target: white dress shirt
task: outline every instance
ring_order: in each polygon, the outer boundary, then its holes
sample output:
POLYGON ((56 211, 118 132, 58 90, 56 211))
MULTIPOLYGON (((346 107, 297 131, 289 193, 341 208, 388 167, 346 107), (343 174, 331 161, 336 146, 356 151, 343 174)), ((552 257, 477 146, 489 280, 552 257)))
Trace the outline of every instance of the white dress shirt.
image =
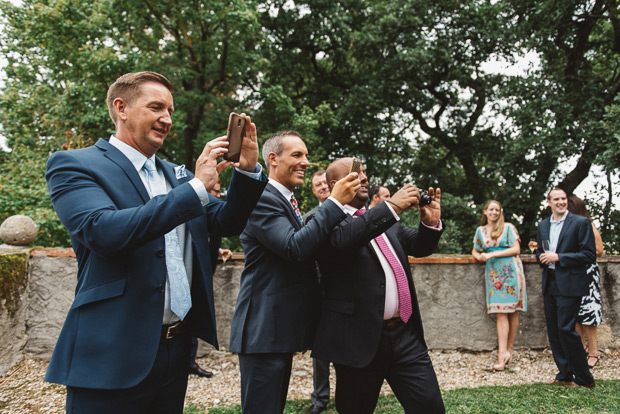
MULTIPOLYGON (((564 224, 566 218, 568 213, 568 209, 561 218, 557 222, 552 214, 550 219, 549 246, 550 251, 556 252, 559 241, 559 236, 564 224)), ((551 269, 555 269, 555 263, 549 263, 548 267, 551 269)))

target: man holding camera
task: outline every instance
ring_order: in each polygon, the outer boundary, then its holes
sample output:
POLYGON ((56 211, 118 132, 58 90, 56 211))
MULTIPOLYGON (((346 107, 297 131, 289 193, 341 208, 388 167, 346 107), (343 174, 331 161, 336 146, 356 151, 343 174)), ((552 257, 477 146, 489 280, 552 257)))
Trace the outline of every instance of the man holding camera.
MULTIPOLYGON (((374 411, 383 381, 387 380, 406 413, 422 412, 432 414, 445 412, 437 380, 424 339, 421 319, 407 255, 428 256, 434 252, 445 225, 440 219, 440 190, 429 189, 428 205, 420 206, 421 192, 413 184, 407 184, 385 202, 366 212, 364 207, 368 199, 368 179, 362 166, 359 173, 361 185, 354 198, 343 207, 349 215, 335 227, 326 243, 320 249, 318 259, 325 297, 319 326, 313 348, 312 357, 333 362, 337 372, 336 407, 341 414, 369 414, 374 411), (419 206, 421 223, 417 232, 398 224, 400 214, 405 210, 419 206)), ((352 158, 342 158, 332 163, 327 170, 327 180, 330 187, 348 174, 352 164, 352 158)))

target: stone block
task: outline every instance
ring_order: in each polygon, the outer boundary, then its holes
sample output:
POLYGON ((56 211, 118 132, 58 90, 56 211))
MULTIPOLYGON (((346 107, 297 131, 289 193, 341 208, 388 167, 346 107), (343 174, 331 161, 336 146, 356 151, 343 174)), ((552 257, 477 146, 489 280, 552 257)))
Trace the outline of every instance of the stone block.
POLYGON ((66 316, 74 298, 74 294, 77 281, 77 263, 74 257, 54 257, 42 255, 33 255, 30 261, 30 272, 29 307, 27 317, 27 328, 29 337, 27 345, 24 351, 28 357, 37 360, 45 360, 50 358, 66 316))

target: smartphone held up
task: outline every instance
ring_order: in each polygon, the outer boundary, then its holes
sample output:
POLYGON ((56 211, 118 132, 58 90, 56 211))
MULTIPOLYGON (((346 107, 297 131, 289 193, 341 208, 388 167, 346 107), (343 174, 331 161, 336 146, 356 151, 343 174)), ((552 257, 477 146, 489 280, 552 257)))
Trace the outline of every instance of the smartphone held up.
POLYGON ((362 163, 361 159, 354 157, 351 164, 350 173, 354 172, 359 173, 360 173, 360 171, 362 163))
POLYGON ((230 112, 227 131, 227 140, 229 143, 228 151, 224 156, 225 160, 233 162, 239 162, 244 134, 246 121, 244 117, 236 113, 230 112))

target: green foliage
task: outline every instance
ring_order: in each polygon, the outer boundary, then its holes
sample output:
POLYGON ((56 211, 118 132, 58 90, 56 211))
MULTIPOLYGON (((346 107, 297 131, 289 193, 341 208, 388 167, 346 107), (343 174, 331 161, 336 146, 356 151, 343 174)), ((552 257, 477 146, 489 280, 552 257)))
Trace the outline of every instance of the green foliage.
POLYGON ((607 162, 597 155, 614 144, 608 132, 600 126, 607 107, 618 93, 620 73, 615 69, 620 62, 614 29, 619 23, 616 3, 599 0, 594 2, 569 1, 558 11, 556 2, 540 0, 499 2, 467 1, 425 2, 421 1, 297 2, 293 6, 281 0, 268 2, 259 20, 273 41, 265 46, 266 65, 264 85, 289 97, 285 110, 272 118, 268 95, 259 109, 265 123, 285 124, 284 114, 295 108, 329 103, 336 123, 319 126, 320 145, 330 160, 347 154, 364 158, 369 176, 379 183, 399 187, 408 180, 422 186, 437 186, 457 197, 471 196, 476 207, 496 198, 511 212, 510 220, 519 228, 524 240, 532 236, 544 210, 539 207, 548 188, 559 183, 570 193, 584 180, 593 165, 607 162), (486 67, 492 61, 514 62, 530 51, 541 63, 518 75, 495 73, 486 67), (568 174, 560 167, 572 158, 579 162, 568 174))
MULTIPOLYGON (((536 412, 551 414, 557 414, 569 412, 584 413, 610 414, 620 412, 620 380, 598 380, 594 389, 574 389, 547 384, 533 384, 508 387, 500 386, 489 386, 477 388, 463 388, 443 392, 443 398, 447 413, 470 414, 529 414, 536 412)), ((403 412, 401 405, 393 395, 380 396, 375 413, 380 414, 399 414, 403 412)), ((309 401, 288 401, 284 413, 291 414, 304 413, 310 403, 309 401)), ((242 412, 239 405, 209 409, 209 414, 238 414, 242 412)), ((201 413, 205 410, 195 406, 185 408, 184 414, 201 413)), ((324 413, 328 414, 336 414, 333 399, 324 413)))
MULTIPOLYGON (((474 233, 476 229, 480 224, 481 208, 476 208, 470 196, 461 197, 442 192, 441 197, 442 218, 445 223, 445 230, 440 240, 436 253, 443 254, 451 253, 462 254, 470 254, 472 249, 474 233)), ((419 210, 407 211, 401 214, 401 223, 413 229, 417 229, 419 225, 419 210)))
POLYGON ((68 233, 61 223, 53 209, 48 193, 45 177, 45 167, 48 151, 44 144, 36 148, 31 148, 24 145, 16 145, 10 153, 1 153, 0 158, 0 223, 12 215, 22 214, 31 218, 37 223, 39 230, 37 237, 32 244, 47 247, 61 246, 62 247, 71 245, 68 233))
POLYGON ((24 0, 19 7, 3 0, 0 5, 5 27, 0 37, 0 48, 9 63, 4 70, 7 78, 0 100, 0 124, 10 147, 23 140, 34 146, 41 138, 51 142, 51 149, 83 147, 114 131, 108 116, 105 101, 108 86, 119 76, 130 71, 151 70, 168 76, 176 89, 174 127, 159 154, 191 169, 205 142, 225 130, 229 112, 233 109, 242 110, 235 95, 240 87, 253 81, 257 74, 254 67, 259 57, 255 50, 261 39, 255 16, 248 1, 199 1, 186 5, 160 1, 133 0, 129 1, 108 0, 80 1, 49 0, 24 0))
MULTIPOLYGON (((0 14, 5 29, 0 35, 0 50, 8 61, 0 101, 0 130, 12 149, 22 145, 36 152, 44 142, 47 151, 81 147, 113 132, 104 103, 107 88, 121 73, 150 69, 167 75, 176 87, 174 127, 159 155, 191 168, 205 141, 224 133, 228 111, 251 113, 259 129, 259 142, 278 130, 295 129, 301 132, 311 154, 307 182, 297 195, 303 212, 317 204, 309 188, 309 174, 337 158, 356 155, 363 159, 371 181, 396 189, 410 181, 422 187, 441 187, 447 196, 443 215, 449 222, 441 251, 467 252, 476 220, 469 214, 490 199, 498 199, 509 213, 506 218, 518 227, 523 240, 529 240, 544 212, 541 203, 548 188, 559 183, 570 194, 587 176, 593 166, 603 166, 614 178, 620 166, 619 133, 620 48, 617 33, 620 22, 617 2, 568 0, 559 8, 552 0, 513 0, 498 2, 476 0, 427 2, 422 0, 306 1, 267 0, 197 1, 190 4, 140 0, 23 0, 19 6, 0 0, 0 14), (515 75, 488 69, 491 62, 515 63, 525 55, 534 57, 529 68, 515 75), (562 168, 570 160, 576 166, 569 172, 562 168)), ((618 216, 614 205, 597 201, 609 251, 618 251, 618 232, 610 219, 618 216)), ((223 174, 224 187, 229 183, 230 170, 223 174)), ((600 198, 609 200, 610 186, 600 198)))

